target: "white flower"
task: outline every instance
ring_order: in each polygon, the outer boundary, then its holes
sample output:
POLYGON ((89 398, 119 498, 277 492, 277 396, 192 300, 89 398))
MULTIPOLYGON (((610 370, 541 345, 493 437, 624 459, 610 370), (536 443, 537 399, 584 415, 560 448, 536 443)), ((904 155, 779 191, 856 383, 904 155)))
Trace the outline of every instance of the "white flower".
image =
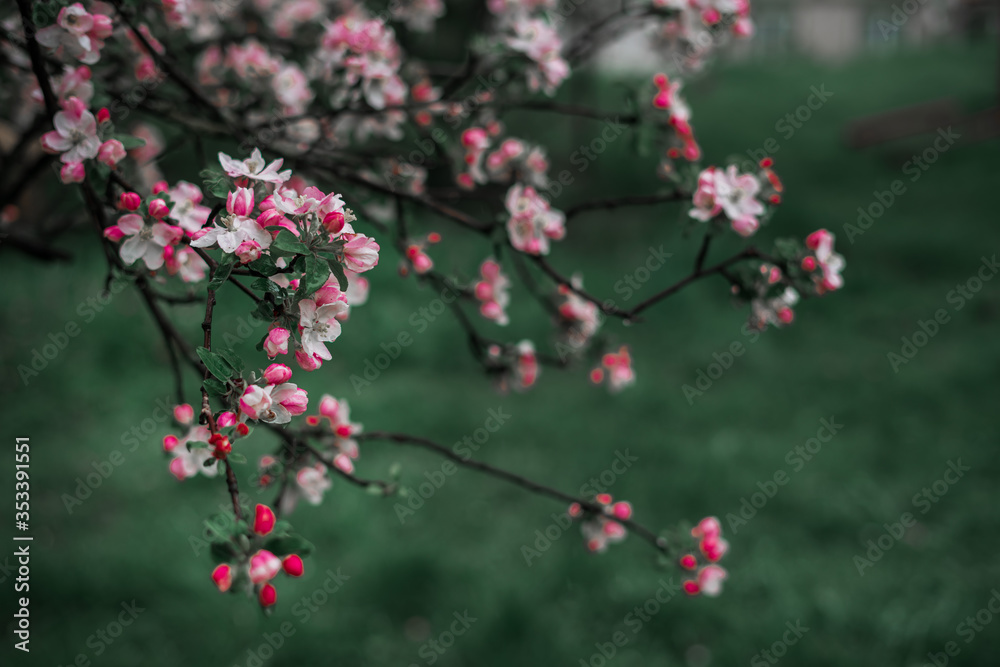
POLYGON ((265 166, 265 162, 259 149, 255 148, 252 153, 251 157, 244 161, 236 160, 221 152, 218 155, 220 163, 227 174, 235 178, 243 177, 264 182, 280 184, 288 180, 291 176, 291 170, 277 172, 283 163, 283 159, 278 159, 265 166))
POLYGON ((162 222, 157 222, 151 225, 147 224, 143 218, 136 214, 128 214, 121 217, 117 225, 124 235, 130 237, 121 245, 120 252, 122 260, 127 266, 142 258, 149 270, 157 270, 164 264, 164 249, 175 242, 183 235, 180 229, 162 222))
POLYGON ((304 299, 299 303, 300 311, 300 321, 302 346, 306 353, 317 356, 325 361, 333 358, 323 342, 333 342, 341 334, 341 326, 336 316, 347 311, 348 305, 342 301, 336 301, 317 308, 316 302, 310 299, 304 299))

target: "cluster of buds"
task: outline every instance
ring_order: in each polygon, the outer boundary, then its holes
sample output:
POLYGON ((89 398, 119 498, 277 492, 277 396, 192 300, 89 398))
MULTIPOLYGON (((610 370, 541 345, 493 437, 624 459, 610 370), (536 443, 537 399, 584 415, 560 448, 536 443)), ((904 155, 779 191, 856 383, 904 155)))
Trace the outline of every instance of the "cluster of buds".
MULTIPOLYGON (((266 608, 273 606, 277 600, 277 591, 271 582, 278 573, 282 571, 293 577, 303 576, 304 568, 301 556, 293 553, 280 557, 267 549, 259 549, 251 555, 245 564, 241 566, 235 566, 229 563, 221 563, 212 571, 211 578, 220 592, 228 592, 232 587, 238 567, 255 589, 261 607, 266 608)), ((259 503, 256 507, 252 530, 255 538, 268 536, 275 528, 276 518, 272 508, 259 503)))
POLYGON ((573 503, 568 510, 569 515, 575 519, 582 519, 581 531, 585 539, 586 547, 592 552, 599 553, 604 552, 609 544, 622 541, 628 533, 621 522, 630 519, 632 515, 632 507, 630 503, 623 501, 614 502, 611 494, 603 493, 596 496, 594 501, 601 506, 601 513, 588 512, 578 503, 573 503))
POLYGON ((681 81, 671 82, 666 74, 658 73, 653 78, 653 83, 656 89, 652 99, 652 107, 666 113, 665 127, 668 128, 664 161, 661 165, 661 171, 665 174, 671 174, 673 170, 672 161, 682 158, 692 163, 702 155, 690 123, 691 111, 685 100, 680 95, 681 81))
POLYGON ((691 536, 698 541, 698 554, 690 553, 681 557, 679 563, 682 568, 688 571, 696 572, 693 579, 686 580, 683 584, 684 591, 690 595, 702 594, 713 597, 721 593, 722 582, 727 578, 727 571, 716 563, 727 553, 729 547, 728 542, 721 537, 721 524, 716 517, 705 517, 691 531, 691 536))
POLYGON ((423 275, 431 271, 434 267, 434 263, 430 256, 425 252, 425 246, 436 244, 441 241, 441 235, 435 231, 427 235, 425 241, 412 241, 406 246, 405 250, 406 262, 400 265, 400 274, 404 276, 408 274, 409 268, 412 267, 413 271, 418 275, 423 275))
POLYGON ((483 317, 493 321, 502 326, 506 326, 509 322, 506 309, 510 301, 509 291, 510 287, 510 281, 503 273, 500 265, 495 259, 486 259, 480 267, 481 280, 475 284, 474 292, 477 299, 481 302, 480 311, 483 317))
POLYGON ((607 380, 609 389, 613 394, 635 383, 635 373, 632 367, 632 361, 628 346, 622 346, 617 353, 607 353, 602 356, 601 364, 593 369, 590 374, 591 381, 595 384, 600 384, 607 380))

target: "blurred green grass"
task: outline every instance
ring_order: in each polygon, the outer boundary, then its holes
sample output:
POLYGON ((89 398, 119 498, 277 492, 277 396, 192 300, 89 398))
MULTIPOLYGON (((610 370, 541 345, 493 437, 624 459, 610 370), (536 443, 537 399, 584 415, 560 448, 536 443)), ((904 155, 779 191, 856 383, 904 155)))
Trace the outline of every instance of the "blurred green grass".
MULTIPOLYGON (((680 391, 734 341, 743 341, 744 311, 731 308, 721 282, 705 281, 651 312, 641 327, 606 323, 609 334, 633 347, 639 384, 616 397, 586 383, 584 367, 569 373, 545 371, 538 387, 526 395, 497 396, 466 354, 462 334, 447 315, 436 321, 358 398, 349 379, 403 330, 415 332, 408 318, 435 295, 395 277, 389 252, 372 278, 372 303, 354 312, 322 373, 296 376, 315 398, 325 392, 350 399, 354 418, 370 429, 402 430, 454 443, 483 425, 488 409, 501 407, 513 416, 477 455, 570 492, 609 467, 619 449, 640 459, 609 490, 634 504, 639 520, 656 527, 732 512, 778 470, 792 471, 785 454, 815 435, 822 419, 834 416, 845 428, 736 534, 725 563, 731 574, 721 599, 674 599, 634 634, 624 619, 675 572, 656 570, 649 548, 633 537, 598 558, 587 554, 573 528, 528 567, 520 551, 565 508, 470 472, 460 471, 401 526, 392 504, 337 483, 321 507, 301 506, 291 520, 318 548, 301 580, 280 580, 278 611, 266 621, 250 603, 212 592, 208 554, 195 557, 189 539, 226 500, 223 484, 199 478, 179 485, 167 473, 156 433, 133 452, 120 438, 155 413, 156 401, 171 394, 162 342, 135 294, 127 289, 88 324, 76 305, 99 293, 103 274, 97 247, 88 237, 74 238, 79 263, 44 270, 8 253, 4 260, 2 403, 14 435, 32 437, 32 664, 70 664, 80 652, 99 665, 247 665, 248 655, 286 620, 295 631, 265 664, 430 664, 425 642, 447 630, 456 611, 478 619, 436 663, 441 665, 580 664, 621 629, 630 639, 611 662, 618 665, 731 665, 748 663, 798 619, 811 630, 783 658, 793 665, 921 665, 949 641, 959 641, 962 665, 995 665, 1000 627, 988 626, 966 645, 955 627, 986 604, 1000 579, 995 503, 998 288, 992 281, 896 375, 885 357, 946 302, 946 295, 1000 247, 994 196, 997 141, 952 149, 852 246, 841 230, 901 173, 901 158, 930 145, 927 137, 862 152, 848 151, 840 138, 846 122, 860 115, 947 95, 973 111, 995 100, 992 47, 955 45, 832 68, 801 62, 726 67, 687 88, 697 131, 709 158, 719 161, 778 137, 775 122, 804 102, 811 86, 825 84, 835 95, 775 155, 788 196, 761 240, 830 228, 848 260, 845 291, 800 305, 794 327, 764 335, 692 406, 680 391), (878 562, 860 577, 852 559, 904 512, 915 510, 911 499, 959 458, 972 469, 878 562), (71 319, 83 331, 25 390, 15 370, 71 319), (61 498, 116 449, 124 463, 69 515, 61 498), (93 634, 115 620, 122 602, 135 599, 147 611, 99 656, 93 634), (338 568, 351 579, 307 620, 296 603, 338 568)), ((660 243, 676 256, 646 287, 648 293, 686 273, 695 252, 694 240, 681 238, 682 209, 678 207, 594 214, 573 223, 567 240, 555 246, 553 262, 565 270, 583 266, 588 289, 606 295, 660 243)), ((629 158, 625 144, 612 146, 557 206, 625 187, 639 193, 653 186, 652 161, 629 158)), ((374 443, 364 446, 358 472, 383 477, 393 461, 403 463, 405 485, 418 486, 441 461, 420 453, 374 443)), ((529 116, 512 125, 555 147, 590 140, 597 125, 565 122, 541 137, 529 116)), ((543 331, 539 307, 518 293, 510 336, 543 331)), ((194 340, 200 319, 197 306, 176 306, 194 340)), ((235 294, 218 316, 234 322, 244 305, 235 294)), ((483 247, 452 267, 467 271, 489 250, 483 247)), ((251 460, 271 447, 263 437, 252 446, 251 460)), ((3 475, 3 494, 12 493, 10 475, 3 475)))

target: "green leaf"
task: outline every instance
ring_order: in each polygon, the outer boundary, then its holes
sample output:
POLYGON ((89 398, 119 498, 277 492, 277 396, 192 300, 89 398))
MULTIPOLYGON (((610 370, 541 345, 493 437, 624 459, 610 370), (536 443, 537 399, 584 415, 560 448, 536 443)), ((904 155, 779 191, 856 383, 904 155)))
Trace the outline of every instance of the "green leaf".
POLYGON ((228 388, 227 384, 214 378, 209 378, 203 381, 204 388, 212 395, 217 396, 225 396, 228 392, 228 388))
POLYGON ((208 459, 203 463, 203 467, 207 467, 205 468, 211 467, 216 464, 217 460, 213 457, 208 459))
POLYGON ((349 283, 342 265, 335 259, 327 258, 326 260, 331 271, 337 279, 342 292, 347 290, 349 283))
POLYGON ((217 564, 230 562, 236 558, 236 551, 232 543, 228 541, 218 541, 212 543, 210 547, 210 551, 213 562, 217 564))
POLYGON ((233 463, 243 464, 247 463, 247 457, 241 453, 232 452, 227 455, 228 460, 233 463))
POLYGON ((206 366, 211 374, 220 380, 225 381, 229 379, 233 374, 235 370, 230 365, 222 356, 203 347, 200 347, 196 350, 198 355, 206 366))
POLYGON ((262 255, 260 258, 250 263, 249 267, 258 272, 267 276, 271 276, 277 274, 280 270, 270 256, 262 255))
POLYGON ((218 290, 227 281, 236 262, 236 255, 226 253, 216 268, 211 281, 207 287, 211 290, 218 290))
POLYGON ((269 249, 272 254, 277 254, 282 256, 300 254, 308 254, 309 250, 307 246, 300 241, 289 230, 284 230, 273 240, 269 249))
POLYGON ((146 141, 143 139, 129 135, 118 135, 114 138, 122 143, 123 147, 127 150, 131 150, 135 148, 141 147, 146 145, 146 141))
POLYGON ((306 266, 306 271, 303 281, 303 288, 306 294, 312 294, 323 286, 329 277, 330 273, 330 269, 326 261, 314 255, 308 255, 305 260, 306 266))
POLYGON ((232 180, 219 168, 208 168, 202 170, 199 175, 203 180, 206 190, 218 198, 226 198, 232 186, 232 180))
POLYGON ((258 278, 250 285, 251 289, 267 293, 270 293, 274 295, 277 302, 284 300, 284 289, 268 278, 258 278))
POLYGON ((208 443, 195 441, 190 441, 186 443, 186 447, 189 452, 195 449, 206 449, 209 447, 208 443))
POLYGON ((217 345, 216 350, 231 367, 237 372, 241 373, 245 368, 244 360, 234 351, 231 348, 217 345))
POLYGON ((269 539, 264 545, 264 549, 268 550, 277 555, 286 555, 294 553, 303 556, 307 555, 314 550, 314 545, 300 536, 291 535, 293 536, 276 537, 269 539))

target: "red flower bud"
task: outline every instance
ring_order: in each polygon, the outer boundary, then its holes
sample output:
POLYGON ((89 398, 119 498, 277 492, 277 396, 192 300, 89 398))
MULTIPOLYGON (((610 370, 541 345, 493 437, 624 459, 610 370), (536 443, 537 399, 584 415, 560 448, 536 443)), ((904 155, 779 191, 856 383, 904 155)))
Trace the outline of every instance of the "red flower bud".
POLYGON ((123 209, 130 211, 134 211, 138 209, 142 201, 140 196, 134 192, 123 192, 120 197, 119 202, 119 206, 123 209))
POLYGON ((257 504, 255 512, 255 517, 253 529, 255 533, 262 536, 270 533, 273 529, 276 520, 273 512, 268 506, 261 504, 257 504))
POLYGON ((219 564, 213 571, 211 576, 213 581, 221 592, 227 592, 231 586, 232 582, 232 570, 229 564, 219 564))
POLYGON ((284 558, 282 562, 282 568, 287 574, 294 577, 298 577, 302 576, 304 569, 302 560, 300 556, 293 554, 284 558))
POLYGON ((271 584, 267 583, 262 586, 259 593, 259 601, 261 606, 265 608, 272 606, 276 603, 277 596, 275 588, 271 584))
POLYGON ((110 112, 106 107, 102 107, 98 112, 96 117, 99 124, 100 124, 110 121, 110 112))
POLYGON ((166 203, 166 202, 161 199, 154 199, 149 204, 149 212, 151 216, 157 219, 160 219, 166 216, 169 212, 169 208, 166 203))

